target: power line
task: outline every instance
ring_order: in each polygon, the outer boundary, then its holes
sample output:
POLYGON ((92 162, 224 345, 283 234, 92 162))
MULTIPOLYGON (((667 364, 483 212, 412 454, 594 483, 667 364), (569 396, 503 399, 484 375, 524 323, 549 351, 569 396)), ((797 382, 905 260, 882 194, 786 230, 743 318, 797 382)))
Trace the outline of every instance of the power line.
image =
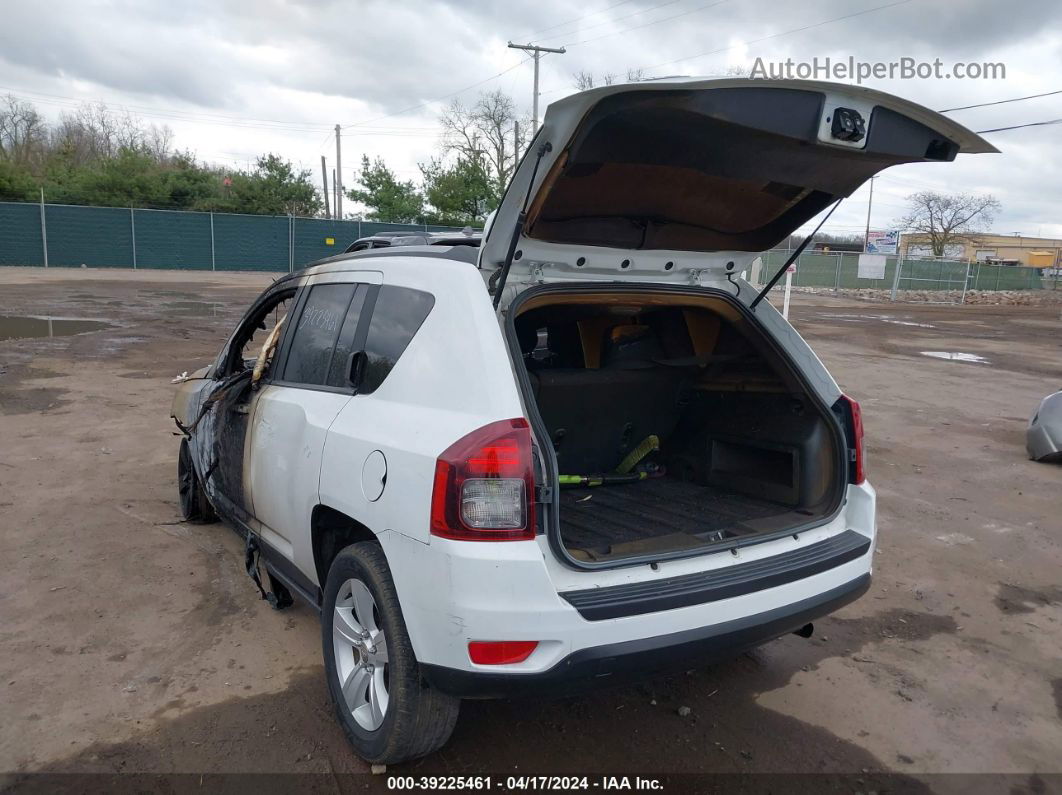
POLYGON ((632 0, 620 0, 620 2, 614 3, 599 11, 593 11, 576 18, 571 19, 566 22, 559 23, 546 28, 536 30, 531 32, 525 37, 529 40, 533 39, 543 33, 563 27, 569 24, 580 22, 582 20, 600 13, 604 13, 622 5, 632 2, 632 0))
POLYGON ((0 86, 0 91, 4 91, 30 101, 69 107, 78 107, 86 104, 102 106, 113 112, 115 107, 126 112, 135 111, 137 115, 175 120, 184 120, 229 126, 275 128, 305 131, 322 129, 328 125, 310 123, 232 116, 203 112, 194 112, 125 103, 112 103, 81 97, 74 97, 0 86))
POLYGON ((394 132, 376 132, 372 131, 347 133, 343 133, 341 137, 348 138, 367 138, 374 137, 397 138, 431 138, 440 135, 442 132, 441 128, 428 132, 414 132, 409 134, 394 132))
POLYGON ((1022 101, 1037 98, 1055 95, 1062 94, 1062 89, 1048 92, 1015 98, 977 104, 953 108, 939 110, 938 113, 944 113, 997 105, 1022 101))
MULTIPOLYGON (((826 20, 763 37, 725 47, 688 56, 670 61, 647 66, 638 67, 637 71, 654 69, 692 59, 721 53, 760 42, 800 32, 847 19, 905 4, 913 0, 897 0, 899 1, 874 7, 850 14, 826 20)), ((546 94, 556 93, 564 89, 552 89, 541 93, 546 94)))
POLYGON ((1062 118, 1050 120, 1023 124, 977 131, 976 134, 984 134, 1012 130, 1030 127, 1054 125, 1062 123, 1062 118))
POLYGON ((651 21, 615 32, 605 34, 565 45, 566 46, 574 46, 592 42, 609 37, 637 30, 671 20, 720 5, 731 0, 716 0, 716 1, 666 17, 651 21))
POLYGON ((654 69, 692 59, 729 51, 741 47, 812 29, 836 22, 868 14, 873 12, 906 4, 913 0, 898 0, 894 2, 877 6, 857 12, 829 19, 745 42, 740 42, 730 46, 700 53, 640 68, 647 69, 654 69))
POLYGON ((424 101, 415 105, 396 111, 376 117, 367 121, 342 125, 343 129, 358 128, 378 120, 391 117, 413 111, 460 94, 503 76, 525 63, 533 59, 529 56, 501 72, 445 95, 424 101))
POLYGON ((893 174, 880 174, 878 178, 907 187, 916 186, 931 190, 939 190, 939 184, 933 184, 922 180, 914 179, 907 177, 894 176, 893 174))
MULTIPOLYGON (((680 2, 680 0, 663 0, 665 1, 614 19, 609 19, 604 21, 587 27, 584 32, 610 24, 614 24, 636 16, 642 14, 670 5, 680 2)), ((562 38, 567 36, 574 35, 574 33, 565 33, 556 35, 540 40, 545 41, 562 38)))
MULTIPOLYGON (((87 104, 101 108, 108 114, 129 113, 134 116, 152 118, 191 124, 203 124, 240 129, 260 129, 264 131, 292 135, 302 135, 321 132, 321 127, 297 122, 284 122, 279 120, 226 116, 215 114, 199 114, 171 109, 156 109, 140 105, 109 102, 27 90, 17 90, 0 86, 0 91, 5 91, 21 99, 38 104, 62 108, 77 109, 87 104)), ((433 137, 439 133, 438 128, 386 126, 358 128, 359 137, 393 137, 424 138, 433 137)), ((215 160, 219 159, 239 163, 251 162, 257 155, 239 158, 220 157, 212 153, 209 158, 215 160)), ((334 132, 329 127, 317 147, 321 151, 328 141, 334 139, 334 132)))

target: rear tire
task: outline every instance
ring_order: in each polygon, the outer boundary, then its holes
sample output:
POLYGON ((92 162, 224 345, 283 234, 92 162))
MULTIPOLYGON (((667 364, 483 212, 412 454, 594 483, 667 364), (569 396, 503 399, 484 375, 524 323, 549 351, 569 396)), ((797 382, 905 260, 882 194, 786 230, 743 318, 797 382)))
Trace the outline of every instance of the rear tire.
POLYGON ((183 520, 195 523, 211 523, 217 521, 217 516, 207 497, 201 481, 195 470, 192 459, 190 447, 187 439, 182 439, 179 452, 178 469, 178 492, 180 512, 183 520))
POLYGON ((423 680, 408 635, 387 561, 378 543, 360 542, 343 549, 332 563, 325 586, 322 615, 322 643, 327 682, 337 717, 356 753, 368 762, 390 764, 424 756, 441 748, 450 737, 458 716, 459 700, 433 689, 423 680))

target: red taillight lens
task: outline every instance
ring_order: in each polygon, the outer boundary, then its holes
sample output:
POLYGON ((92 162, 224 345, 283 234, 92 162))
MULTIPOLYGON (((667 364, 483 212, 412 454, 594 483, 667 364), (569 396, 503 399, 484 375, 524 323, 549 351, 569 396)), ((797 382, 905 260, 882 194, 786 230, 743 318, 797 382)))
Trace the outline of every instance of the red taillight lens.
POLYGON ((851 442, 854 453, 851 470, 851 482, 858 485, 866 480, 864 445, 864 432, 860 404, 846 395, 842 395, 841 400, 847 404, 850 421, 851 442))
POLYGON ((470 457, 466 463, 469 475, 484 477, 507 477, 521 474, 520 445, 514 438, 503 438, 483 446, 470 457))
POLYGON ((469 658, 473 663, 483 665, 498 665, 522 662, 528 658, 538 645, 538 641, 473 641, 468 644, 469 658))
POLYGON ((433 535, 460 540, 493 541, 527 540, 535 537, 534 486, 530 429, 524 418, 493 422, 465 436, 442 453, 437 460, 433 488, 430 530, 433 535))

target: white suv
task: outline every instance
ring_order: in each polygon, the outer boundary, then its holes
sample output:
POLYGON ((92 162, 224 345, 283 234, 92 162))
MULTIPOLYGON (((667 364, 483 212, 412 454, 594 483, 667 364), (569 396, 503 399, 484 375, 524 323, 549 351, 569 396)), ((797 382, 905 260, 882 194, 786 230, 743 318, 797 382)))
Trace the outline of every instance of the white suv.
POLYGON ((179 387, 172 413, 183 431, 179 467, 181 507, 189 520, 220 516, 247 536, 248 571, 278 609, 298 594, 321 613, 325 671, 339 720, 361 757, 391 763, 431 752, 446 743, 462 698, 565 692, 706 663, 796 630, 856 598, 869 586, 875 538, 875 492, 865 479, 860 414, 796 331, 740 276, 757 256, 889 165, 995 150, 982 139, 936 113, 873 90, 824 83, 722 80, 654 82, 594 89, 554 103, 485 234, 482 247, 410 247, 344 254, 280 279, 254 303, 215 361, 179 387), (259 554, 269 579, 259 580, 259 554))

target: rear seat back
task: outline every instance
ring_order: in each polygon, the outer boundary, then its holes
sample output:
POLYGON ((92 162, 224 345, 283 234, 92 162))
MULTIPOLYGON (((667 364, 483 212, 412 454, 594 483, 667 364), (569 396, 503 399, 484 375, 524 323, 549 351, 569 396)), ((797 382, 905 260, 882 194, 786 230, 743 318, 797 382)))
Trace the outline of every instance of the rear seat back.
POLYGON ((675 430, 684 402, 689 373, 684 369, 657 365, 638 369, 595 369, 569 368, 541 369, 529 373, 540 414, 548 430, 556 453, 560 474, 594 474, 614 471, 628 453, 650 435, 656 434, 663 443, 675 430))

